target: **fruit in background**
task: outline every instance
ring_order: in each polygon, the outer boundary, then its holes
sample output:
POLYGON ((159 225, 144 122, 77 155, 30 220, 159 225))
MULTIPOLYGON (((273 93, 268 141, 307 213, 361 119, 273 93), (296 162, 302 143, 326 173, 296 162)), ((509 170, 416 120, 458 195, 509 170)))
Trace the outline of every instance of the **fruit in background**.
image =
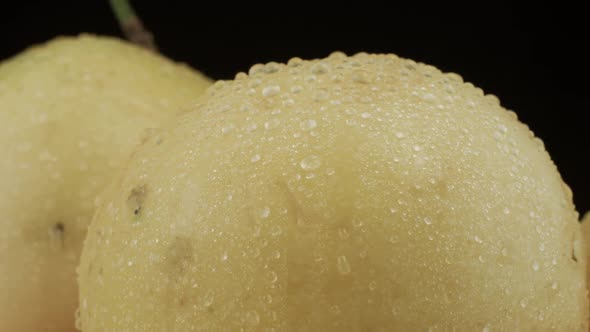
POLYGON ((551 330, 586 331, 588 314, 584 275, 585 258, 580 248, 581 234, 571 195, 539 139, 491 96, 453 74, 443 74, 434 67, 388 55, 359 54, 349 58, 337 52, 327 59, 310 61, 293 59, 286 65, 272 63, 252 67, 250 75, 238 74, 235 81, 217 83, 191 112, 182 116, 141 146, 100 205, 90 227, 79 269, 81 324, 84 331, 451 331, 551 330))
POLYGON ((104 185, 127 160, 132 148, 138 144, 146 128, 156 127, 179 113, 210 84, 209 79, 187 67, 117 39, 84 35, 76 38, 62 37, 32 48, 0 64, 0 204, 0 331, 74 331, 74 313, 77 307, 77 291, 75 270, 87 228, 104 185))

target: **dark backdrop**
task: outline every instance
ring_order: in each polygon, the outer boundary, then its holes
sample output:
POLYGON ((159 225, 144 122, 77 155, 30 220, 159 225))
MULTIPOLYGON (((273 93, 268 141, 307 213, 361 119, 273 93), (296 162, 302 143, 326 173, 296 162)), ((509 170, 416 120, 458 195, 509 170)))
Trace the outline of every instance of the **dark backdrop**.
MULTIPOLYGON (((390 52, 434 65, 445 71, 458 72, 466 80, 498 96, 505 107, 516 112, 544 142, 566 182, 572 187, 575 202, 580 212, 590 210, 590 165, 585 158, 590 152, 590 132, 587 120, 590 109, 589 84, 589 53, 585 50, 590 29, 581 9, 567 6, 550 7, 505 5, 498 2, 472 2, 469 6, 435 7, 419 1, 414 8, 408 8, 391 1, 388 8, 361 1, 348 4, 344 2, 321 9, 321 2, 276 1, 270 5, 249 1, 243 9, 231 2, 191 1, 178 2, 141 0, 133 3, 146 24, 154 33, 162 53, 178 60, 186 62, 214 78, 229 79, 238 71, 246 71, 253 63, 288 60, 292 55, 307 58, 322 57, 337 49, 351 54, 358 51, 390 52)), ((14 55, 30 44, 41 42, 61 34, 76 34, 83 31, 111 35, 120 35, 119 28, 112 15, 107 1, 41 1, 0 5, 0 59, 14 55)))

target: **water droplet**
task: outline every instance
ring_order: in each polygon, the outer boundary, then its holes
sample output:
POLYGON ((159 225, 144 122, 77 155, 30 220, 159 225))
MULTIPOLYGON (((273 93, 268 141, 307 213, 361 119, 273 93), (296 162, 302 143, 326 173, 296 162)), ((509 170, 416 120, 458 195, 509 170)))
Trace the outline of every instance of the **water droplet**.
POLYGON ((258 312, 254 310, 250 310, 245 312, 242 317, 243 322, 246 324, 254 326, 259 324, 260 318, 258 312))
POLYGON ((367 76, 364 72, 360 70, 356 70, 352 75, 352 81, 356 83, 360 83, 364 84, 369 82, 369 80, 367 76))
POLYGON ((405 133, 401 132, 396 132, 395 135, 397 138, 401 139, 405 137, 406 136, 405 133))
POLYGON ((264 128, 268 130, 269 129, 273 129, 279 126, 280 124, 280 120, 276 119, 272 119, 264 123, 264 128))
POLYGON ((510 209, 507 207, 506 206, 503 210, 504 214, 508 215, 509 213, 510 215, 510 209))
POLYGON ((329 67, 327 64, 323 63, 320 62, 312 66, 311 71, 313 74, 320 75, 324 74, 328 72, 329 72, 329 67))
POLYGON ((413 150, 417 152, 422 150, 422 147, 418 145, 415 145, 413 148, 413 150))
POLYGON ((544 243, 541 243, 539 246, 539 251, 543 252, 544 250, 545 252, 545 247, 544 243))
POLYGON ((331 312, 336 315, 339 315, 341 312, 341 310, 339 306, 337 305, 332 305, 330 308, 331 312))
POLYGON ((310 170, 317 169, 320 165, 321 167, 321 162, 320 158, 314 155, 311 155, 301 160, 300 165, 302 169, 306 170, 310 170))
POLYGON ((502 248, 501 253, 503 256, 507 256, 508 252, 508 249, 506 248, 502 248))
POLYGON ((288 66, 291 67, 298 67, 302 65, 303 64, 303 60, 301 58, 297 57, 292 57, 294 58, 289 59, 287 63, 288 66))
POLYGON ((303 130, 308 131, 313 129, 317 127, 317 124, 315 120, 311 119, 310 119, 300 123, 300 128, 303 130))
POLYGON ((362 218, 357 217, 353 217, 352 221, 352 225, 355 227, 361 227, 363 225, 363 221, 362 218))
POLYGON ((520 306, 523 308, 526 308, 528 304, 528 301, 526 299, 522 299, 520 302, 520 306))
POLYGON ((555 290, 558 288, 558 283, 555 281, 554 281, 551 286, 552 289, 555 290))
POLYGON ((278 279, 278 275, 274 271, 270 271, 269 274, 269 279, 271 283, 275 283, 278 279))
POLYGON ((295 86, 292 86, 290 90, 292 93, 296 94, 302 91, 303 89, 302 87, 298 85, 293 85, 295 86))
POLYGON ((539 263, 536 261, 534 261, 532 267, 534 271, 538 271, 540 266, 539 267, 539 263))
POLYGON ((131 267, 132 265, 133 267, 134 262, 132 261, 128 261, 127 265, 131 267))
POLYGON ((335 173, 335 169, 331 168, 329 168, 326 170, 326 174, 329 176, 334 175, 335 173))
POLYGON ((340 274, 345 275, 349 274, 351 271, 351 267, 346 257, 347 256, 339 256, 337 259, 337 269, 340 274))
POLYGON ((482 332, 491 332, 491 328, 489 324, 486 324, 483 329, 482 332))
POLYGON ((480 237, 479 239, 479 236, 475 235, 474 238, 475 242, 480 243, 480 244, 484 242, 483 241, 480 237))
POLYGON ((270 231, 271 236, 280 236, 278 235, 282 234, 282 230, 281 226, 277 225, 276 225, 272 227, 270 231))
POLYGON ((271 85, 263 88, 262 93, 263 96, 266 97, 270 97, 275 96, 280 93, 281 88, 277 85, 271 85))
POLYGON ((271 304, 273 300, 271 295, 269 294, 267 294, 263 296, 263 300, 268 304, 271 304))
POLYGON ((254 163, 260 160, 261 158, 259 154, 255 154, 251 159, 251 162, 254 163))
POLYGON ((374 291, 377 287, 377 285, 376 280, 375 282, 374 280, 370 282, 368 286, 368 287, 370 291, 374 291))
POLYGON ((275 259, 279 259, 281 256, 281 255, 280 251, 277 250, 272 253, 272 257, 275 259))
POLYGON ((426 225, 430 225, 432 224, 432 220, 428 217, 424 217, 424 219, 423 220, 426 225))
POLYGON ((338 230, 338 234, 341 239, 347 239, 349 237, 349 233, 347 229, 343 228, 339 228, 338 230))
POLYGON ((361 117, 364 119, 370 118, 371 116, 372 115, 368 112, 363 112, 362 114, 361 112, 361 117))
POLYGON ((270 208, 268 207, 264 207, 260 212, 260 217, 264 219, 265 218, 267 218, 270 214, 270 208))
POLYGON ((313 96, 313 100, 317 102, 323 101, 328 99, 329 97, 329 93, 324 89, 319 89, 321 90, 316 91, 313 96))
POLYGON ((263 71, 267 74, 271 74, 276 72, 280 69, 280 65, 276 62, 269 62, 263 67, 263 71))
POLYGON ((227 261, 228 257, 228 255, 227 251, 224 251, 221 258, 223 262, 224 261, 227 261))
POLYGON ((257 124, 255 123, 251 123, 246 126, 246 130, 249 132, 255 131, 257 128, 257 124))
POLYGON ((213 291, 209 291, 205 293, 202 298, 199 299, 199 303, 204 307, 209 307, 213 304, 214 300, 214 295, 213 291))

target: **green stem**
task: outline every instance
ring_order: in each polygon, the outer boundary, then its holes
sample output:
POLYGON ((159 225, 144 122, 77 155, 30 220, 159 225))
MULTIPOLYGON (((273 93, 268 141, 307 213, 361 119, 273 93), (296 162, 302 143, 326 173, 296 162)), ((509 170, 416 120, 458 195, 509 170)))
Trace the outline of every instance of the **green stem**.
POLYGON ((128 21, 133 18, 137 17, 135 12, 127 0, 110 0, 111 7, 119 22, 121 24, 128 21))
POLYGON ((157 47, 154 41, 153 35, 144 27, 141 21, 128 0, 110 0, 110 5, 127 39, 134 43, 151 50, 157 51, 157 47))

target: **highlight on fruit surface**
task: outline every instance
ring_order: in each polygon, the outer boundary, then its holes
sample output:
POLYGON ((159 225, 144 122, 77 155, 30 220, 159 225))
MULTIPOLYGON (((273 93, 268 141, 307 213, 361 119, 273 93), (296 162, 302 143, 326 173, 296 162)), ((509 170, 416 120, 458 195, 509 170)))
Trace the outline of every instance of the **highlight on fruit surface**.
POLYGON ((216 83, 190 112, 152 136, 137 152, 100 204, 89 230, 79 269, 81 326, 84 332, 111 331, 365 331, 587 331, 588 313, 584 274, 586 258, 581 251, 581 233, 571 195, 539 139, 511 113, 500 106, 498 99, 463 81, 458 75, 442 73, 434 67, 391 55, 358 54, 351 57, 336 53, 325 59, 308 61, 295 58, 284 64, 253 65, 248 74, 239 73, 233 81, 216 83))
POLYGON ((148 128, 154 128, 183 111, 201 91, 211 84, 209 79, 187 67, 125 42, 112 38, 84 35, 77 37, 59 37, 43 45, 33 47, 0 64, 0 196, 0 331, 73 331, 78 298, 75 270, 89 221, 100 198, 99 193, 114 173, 124 165, 133 147, 139 143, 148 128))

